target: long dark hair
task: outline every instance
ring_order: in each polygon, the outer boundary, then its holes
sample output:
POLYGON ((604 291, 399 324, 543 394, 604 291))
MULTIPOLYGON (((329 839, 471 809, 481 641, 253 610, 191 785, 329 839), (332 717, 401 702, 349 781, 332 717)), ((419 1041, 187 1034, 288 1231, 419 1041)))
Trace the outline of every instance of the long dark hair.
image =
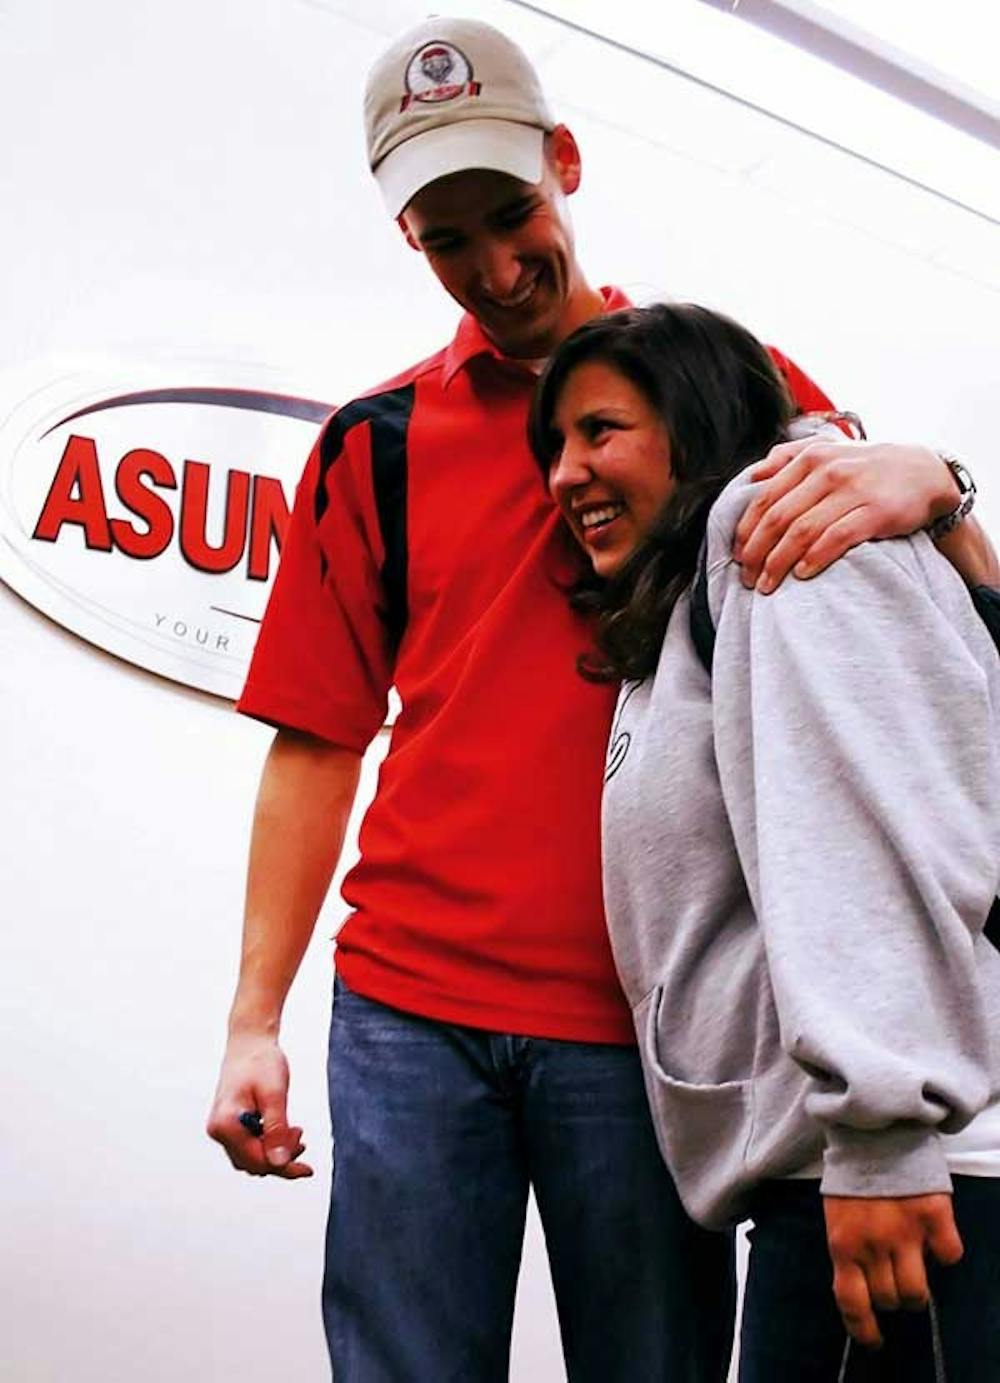
POLYGON ((794 408, 789 392, 769 353, 753 335, 731 319, 694 304, 661 304, 617 312, 593 319, 569 336, 554 353, 537 386, 529 421, 529 442, 546 479, 563 443, 554 426, 555 409, 570 373, 585 361, 601 360, 618 371, 641 391, 665 425, 671 444, 670 464, 676 486, 653 527, 620 570, 605 582, 593 575, 583 578, 570 595, 575 608, 596 614, 597 650, 580 658, 580 671, 591 680, 643 679, 655 669, 673 605, 693 579, 710 508, 729 480, 783 439, 794 408))

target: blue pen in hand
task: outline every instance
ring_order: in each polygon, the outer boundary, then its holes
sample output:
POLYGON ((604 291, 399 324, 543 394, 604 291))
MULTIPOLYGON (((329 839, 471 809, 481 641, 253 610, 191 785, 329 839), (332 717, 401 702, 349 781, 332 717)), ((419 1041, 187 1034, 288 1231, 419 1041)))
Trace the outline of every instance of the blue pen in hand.
POLYGON ((263 1136, 263 1119, 261 1113, 257 1111, 243 1111, 239 1116, 239 1121, 242 1126, 254 1136, 259 1138, 263 1136))

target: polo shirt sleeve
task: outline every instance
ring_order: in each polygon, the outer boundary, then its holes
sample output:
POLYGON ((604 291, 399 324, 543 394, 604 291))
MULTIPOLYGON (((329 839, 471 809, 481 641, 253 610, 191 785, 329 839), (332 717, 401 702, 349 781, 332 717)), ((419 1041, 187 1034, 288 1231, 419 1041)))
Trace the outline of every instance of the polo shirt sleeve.
POLYGON ((238 711, 278 727, 301 730, 362 753, 384 721, 393 673, 394 649, 388 626, 380 569, 384 560, 372 484, 369 429, 361 425, 339 438, 335 415, 324 427, 310 455, 298 489, 277 572, 238 711))

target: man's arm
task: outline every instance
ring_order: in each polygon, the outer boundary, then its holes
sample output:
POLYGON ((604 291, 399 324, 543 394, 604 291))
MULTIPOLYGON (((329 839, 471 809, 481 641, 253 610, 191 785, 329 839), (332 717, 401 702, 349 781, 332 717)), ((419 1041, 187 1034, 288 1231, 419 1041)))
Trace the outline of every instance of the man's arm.
POLYGON ((975 519, 970 517, 950 533, 935 540, 935 546, 957 571, 969 587, 984 585, 995 588, 1000 587, 1000 561, 986 533, 975 519))
POLYGON ((278 1042, 282 1007, 307 946, 339 856, 360 773, 361 755, 308 734, 284 729, 277 732, 263 769, 255 810, 250 849, 244 927, 239 977, 229 1020, 228 1037, 218 1085, 206 1129, 211 1137, 222 1144, 234 1167, 255 1175, 274 1174, 290 1179, 311 1175, 311 1168, 297 1160, 302 1150, 301 1130, 287 1123, 288 1065, 278 1042), (263 1118, 263 1137, 257 1137, 238 1122, 243 1111, 259 1111, 263 1118))
MULTIPOLYGON (((791 571, 799 578, 813 577, 862 541, 908 535, 955 510, 961 499, 954 477, 937 452, 918 445, 842 442, 816 436, 778 445, 753 471, 753 479, 770 481, 747 509, 737 529, 734 555, 742 566, 744 583, 766 593, 772 592, 791 571)), ((936 545, 969 585, 1000 585, 1000 562, 982 528, 970 517, 936 545)))

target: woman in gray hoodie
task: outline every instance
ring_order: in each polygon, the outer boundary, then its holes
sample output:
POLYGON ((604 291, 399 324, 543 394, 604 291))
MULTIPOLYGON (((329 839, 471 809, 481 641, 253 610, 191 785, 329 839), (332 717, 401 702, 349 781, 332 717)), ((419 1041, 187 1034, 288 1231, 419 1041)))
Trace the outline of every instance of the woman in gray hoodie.
POLYGON ((692 305, 658 306, 601 317, 563 343, 541 380, 531 424, 532 444, 556 500, 594 568, 571 598, 596 614, 597 645, 580 662, 584 676, 623 682, 607 763, 603 829, 606 903, 616 962, 633 1011, 659 1143, 690 1215, 710 1227, 754 1219, 741 1348, 741 1383, 899 1379, 1000 1380, 1000 955, 982 933, 1000 875, 1000 661, 961 581, 925 534, 860 546, 814 581, 788 581, 769 597, 745 588, 732 551, 736 526, 756 489, 744 468, 788 434, 792 403, 765 349, 736 323, 692 305), (689 598, 700 559, 705 562, 715 661, 707 670, 692 640, 689 598), (837 1307, 851 1337, 880 1352, 847 1349, 837 1307))

